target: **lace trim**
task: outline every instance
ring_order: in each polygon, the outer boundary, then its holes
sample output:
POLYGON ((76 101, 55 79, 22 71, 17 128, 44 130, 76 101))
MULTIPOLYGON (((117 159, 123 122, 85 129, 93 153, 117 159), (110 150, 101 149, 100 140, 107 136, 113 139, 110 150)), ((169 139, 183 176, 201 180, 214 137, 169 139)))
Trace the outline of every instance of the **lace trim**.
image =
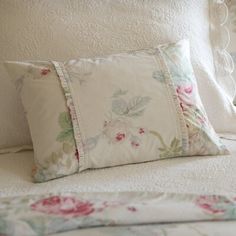
POLYGON ((214 61, 216 73, 216 79, 224 89, 229 97, 233 101, 236 95, 236 84, 232 74, 234 70, 234 64, 233 59, 227 50, 230 42, 230 34, 226 24, 228 19, 228 8, 224 0, 209 0, 210 8, 210 32, 211 42, 213 46, 213 50, 214 61))
POLYGON ((187 128, 184 115, 182 112, 179 102, 178 97, 176 93, 175 88, 169 69, 163 56, 163 53, 160 46, 156 49, 158 50, 159 57, 154 57, 161 63, 159 63, 163 74, 165 78, 165 82, 169 91, 172 96, 175 106, 176 112, 179 118, 180 128, 181 128, 182 142, 183 155, 187 155, 189 148, 189 137, 187 128))
POLYGON ((52 65, 53 64, 55 68, 61 83, 62 89, 63 89, 66 100, 67 107, 69 108, 72 121, 73 128, 74 132, 74 136, 76 143, 77 148, 79 156, 79 161, 82 159, 84 159, 84 153, 82 139, 79 125, 78 118, 79 120, 79 116, 77 116, 76 110, 71 93, 71 89, 68 80, 69 82, 69 76, 64 67, 63 63, 52 61, 52 65))

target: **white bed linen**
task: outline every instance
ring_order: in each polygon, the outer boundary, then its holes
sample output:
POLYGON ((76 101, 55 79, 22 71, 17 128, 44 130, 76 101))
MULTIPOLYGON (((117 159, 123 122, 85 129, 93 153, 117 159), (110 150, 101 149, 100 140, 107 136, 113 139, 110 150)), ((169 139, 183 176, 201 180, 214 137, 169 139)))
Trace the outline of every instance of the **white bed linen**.
POLYGON ((7 196, 44 193, 59 191, 88 192, 117 191, 155 191, 168 192, 191 193, 223 194, 232 193, 236 194, 236 141, 228 140, 223 140, 231 152, 230 156, 195 157, 179 158, 151 162, 139 164, 116 167, 97 170, 86 171, 81 173, 43 183, 37 184, 33 183, 30 175, 33 162, 33 151, 17 153, 5 154, 0 155, 0 196, 7 196))

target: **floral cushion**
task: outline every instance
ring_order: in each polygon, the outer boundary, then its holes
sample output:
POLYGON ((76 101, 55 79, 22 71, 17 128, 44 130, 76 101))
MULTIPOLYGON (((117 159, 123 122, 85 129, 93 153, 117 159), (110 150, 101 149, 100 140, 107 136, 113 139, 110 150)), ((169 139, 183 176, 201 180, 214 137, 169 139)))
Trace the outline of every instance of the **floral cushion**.
POLYGON ((189 45, 188 40, 182 40, 177 43, 162 45, 156 48, 112 55, 104 57, 73 60, 63 63, 58 62, 34 63, 20 63, 8 62, 7 67, 21 93, 32 135, 35 152, 36 168, 34 172, 34 179, 40 182, 92 168, 98 168, 157 160, 172 157, 198 155, 211 155, 228 154, 227 150, 218 137, 210 124, 199 96, 196 81, 190 60, 189 45))

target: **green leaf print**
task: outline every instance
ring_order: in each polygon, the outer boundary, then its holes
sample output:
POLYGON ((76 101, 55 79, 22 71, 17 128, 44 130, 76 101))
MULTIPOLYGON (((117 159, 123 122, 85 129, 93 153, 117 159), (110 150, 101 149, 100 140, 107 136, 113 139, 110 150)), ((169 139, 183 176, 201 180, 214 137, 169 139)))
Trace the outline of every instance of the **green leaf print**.
POLYGON ((128 91, 126 90, 119 89, 113 94, 113 98, 120 97, 118 96, 126 95, 128 91))
POLYGON ((163 147, 161 147, 157 149, 161 152, 160 157, 161 158, 165 158, 179 156, 182 154, 182 146, 180 144, 180 139, 179 141, 176 137, 172 139, 172 140, 169 147, 164 141, 162 137, 158 132, 154 131, 151 131, 149 132, 157 138, 158 138, 162 146, 163 147))
POLYGON ((64 175, 62 174, 58 174, 58 173, 60 169, 62 173, 67 171, 71 169, 73 165, 76 153, 76 149, 75 144, 74 135, 70 114, 67 112, 62 112, 59 116, 58 121, 59 127, 60 125, 61 130, 56 139, 60 143, 59 147, 52 152, 47 156, 43 162, 36 162, 36 167, 37 167, 35 171, 34 177, 37 182, 42 182, 47 180, 51 178, 55 178, 64 175))
POLYGON ((58 136, 56 140, 60 142, 66 142, 73 143, 74 141, 73 126, 72 128, 71 118, 68 112, 62 112, 59 116, 59 117, 58 121, 61 128, 62 129, 58 136))
POLYGON ((146 97, 136 96, 132 98, 127 102, 122 98, 113 100, 112 105, 112 110, 116 115, 130 117, 135 117, 143 115, 144 110, 145 112, 145 107, 149 102, 151 99, 150 97, 146 97))
POLYGON ((114 101, 113 99, 112 106, 112 111, 117 115, 121 115, 119 116, 125 115, 128 111, 127 109, 128 105, 124 99, 115 99, 114 101))
POLYGON ((136 116, 140 114, 143 114, 144 108, 145 110, 144 106, 146 106, 149 102, 152 99, 149 97, 145 97, 137 96, 133 98, 129 101, 127 109, 128 109, 128 116, 136 116))
POLYGON ((71 168, 72 163, 72 159, 71 154, 75 153, 74 152, 74 147, 72 144, 64 142, 62 146, 62 149, 57 152, 52 152, 50 156, 44 161, 43 165, 41 165, 41 168, 46 169, 50 168, 50 166, 57 165, 69 168, 71 168), (67 158, 63 155, 65 154, 68 155, 67 158))
POLYGON ((131 112, 126 115, 130 117, 135 117, 142 116, 144 113, 145 109, 143 109, 135 112, 131 112))
POLYGON ((63 148, 62 148, 64 153, 69 154, 72 152, 74 151, 72 150, 74 150, 72 145, 68 143, 63 143, 63 148))
POLYGON ((152 78, 158 81, 163 83, 165 81, 165 77, 162 71, 157 71, 153 72, 152 78))
POLYGON ((71 119, 69 113, 67 112, 62 112, 59 116, 59 123, 62 129, 68 129, 72 127, 71 119))

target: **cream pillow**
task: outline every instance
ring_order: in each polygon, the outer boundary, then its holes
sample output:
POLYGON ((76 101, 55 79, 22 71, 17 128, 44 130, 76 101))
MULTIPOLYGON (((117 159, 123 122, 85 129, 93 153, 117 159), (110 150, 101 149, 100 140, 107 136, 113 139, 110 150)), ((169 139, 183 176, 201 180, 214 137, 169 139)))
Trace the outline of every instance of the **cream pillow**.
POLYGON ((99 168, 150 161, 166 158, 182 156, 228 154, 227 150, 216 134, 208 119, 200 98, 192 66, 190 61, 189 44, 187 40, 183 40, 175 44, 166 44, 153 49, 111 55, 106 57, 72 60, 65 63, 54 62, 36 63, 8 62, 6 65, 20 92, 29 123, 34 145, 36 169, 34 177, 36 181, 43 181, 91 168, 99 168))
MULTIPOLYGON (((26 1, 10 0, 12 1, 0 1, 0 61, 11 60, 45 60, 52 59, 64 61, 71 58, 86 57, 91 57, 116 53, 145 48, 154 47, 162 43, 174 42, 183 38, 190 38, 192 61, 199 87, 199 91, 210 120, 217 131, 227 131, 236 132, 236 114, 235 109, 232 105, 232 99, 235 89, 230 76, 231 67, 225 62, 230 60, 224 52, 225 46, 225 33, 221 24, 225 15, 224 2, 215 0, 183 0, 179 1, 161 0, 147 0, 143 1, 135 0, 126 1, 122 0, 111 1, 103 0, 67 0, 53 1, 49 0, 39 1, 30 0, 26 1), (224 88, 227 94, 221 89, 224 88)), ((0 64, 0 106, 1 110, 0 123, 0 148, 26 144, 30 144, 31 140, 23 110, 14 88, 9 81, 7 75, 0 64)))

